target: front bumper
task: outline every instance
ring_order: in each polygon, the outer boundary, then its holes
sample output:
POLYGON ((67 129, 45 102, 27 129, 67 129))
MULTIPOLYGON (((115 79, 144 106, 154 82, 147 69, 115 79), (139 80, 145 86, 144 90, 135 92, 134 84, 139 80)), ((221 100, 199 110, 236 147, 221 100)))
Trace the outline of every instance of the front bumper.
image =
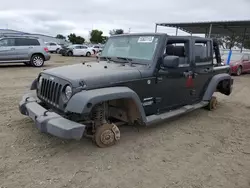
POLYGON ((232 74, 236 74, 237 72, 238 66, 236 65, 232 66, 230 66, 230 73, 232 74))
POLYGON ((54 112, 50 112, 38 103, 38 99, 31 94, 27 94, 22 97, 22 99, 19 104, 19 111, 24 115, 28 116, 34 121, 36 126, 41 132, 48 133, 55 136, 66 139, 73 139, 78 140, 82 138, 86 126, 82 124, 77 123, 73 121, 66 119, 54 112))

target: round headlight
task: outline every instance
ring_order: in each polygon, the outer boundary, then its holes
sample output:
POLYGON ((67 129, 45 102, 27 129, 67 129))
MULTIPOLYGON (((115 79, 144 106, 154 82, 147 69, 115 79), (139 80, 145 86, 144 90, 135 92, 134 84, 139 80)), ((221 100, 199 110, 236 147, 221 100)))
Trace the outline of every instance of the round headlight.
POLYGON ((72 94, 72 88, 70 86, 66 86, 65 91, 65 95, 67 99, 71 99, 70 98, 72 94))

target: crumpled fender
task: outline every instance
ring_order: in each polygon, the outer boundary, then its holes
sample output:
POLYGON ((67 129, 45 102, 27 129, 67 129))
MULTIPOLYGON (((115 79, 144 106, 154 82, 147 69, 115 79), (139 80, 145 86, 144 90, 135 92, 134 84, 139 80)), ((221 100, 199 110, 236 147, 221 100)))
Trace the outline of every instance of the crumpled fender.
POLYGON ((134 91, 127 87, 110 87, 106 88, 102 88, 84 91, 79 92, 72 96, 67 105, 65 111, 80 114, 86 114, 90 113, 94 105, 95 105, 101 102, 111 100, 125 98, 129 98, 133 99, 137 106, 140 112, 143 121, 146 122, 146 117, 144 109, 138 96, 134 91))
MULTIPOLYGON (((223 74, 218 74, 214 76, 213 77, 210 81, 203 97, 204 102, 205 101, 209 101, 213 95, 214 91, 215 93, 217 89, 217 85, 218 85, 220 81, 226 80, 230 80, 232 79, 230 75, 226 73, 221 73, 223 74)), ((230 92, 227 94, 230 95, 231 91, 230 89, 230 92)))

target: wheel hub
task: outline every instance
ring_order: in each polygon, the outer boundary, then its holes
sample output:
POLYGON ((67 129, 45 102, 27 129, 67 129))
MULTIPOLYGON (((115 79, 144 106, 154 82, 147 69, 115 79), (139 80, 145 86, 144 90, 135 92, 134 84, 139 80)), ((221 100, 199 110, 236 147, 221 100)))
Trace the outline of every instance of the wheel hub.
POLYGON ((34 64, 38 66, 40 66, 43 62, 42 58, 38 57, 35 57, 34 60, 34 64))
POLYGON ((106 145, 108 145, 112 143, 113 141, 114 143, 115 137, 114 133, 110 130, 105 130, 101 135, 101 142, 106 145))

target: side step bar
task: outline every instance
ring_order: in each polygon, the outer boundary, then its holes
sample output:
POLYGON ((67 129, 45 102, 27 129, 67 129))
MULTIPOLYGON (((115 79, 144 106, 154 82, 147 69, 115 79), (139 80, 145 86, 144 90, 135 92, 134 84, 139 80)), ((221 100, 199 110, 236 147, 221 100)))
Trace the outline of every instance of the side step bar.
POLYGON ((147 117, 146 127, 154 124, 159 123, 167 119, 175 117, 192 111, 206 106, 210 102, 204 101, 201 102, 193 105, 187 105, 175 110, 167 112, 157 115, 151 115, 147 117))

